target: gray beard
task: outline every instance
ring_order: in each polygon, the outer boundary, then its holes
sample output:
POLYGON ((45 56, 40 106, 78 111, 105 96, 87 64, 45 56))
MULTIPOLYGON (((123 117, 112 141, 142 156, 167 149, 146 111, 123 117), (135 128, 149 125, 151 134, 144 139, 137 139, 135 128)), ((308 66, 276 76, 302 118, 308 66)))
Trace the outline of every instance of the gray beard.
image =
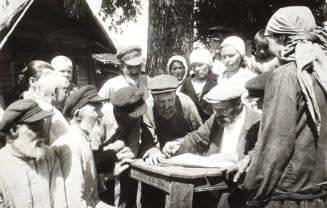
POLYGON ((13 146, 16 150, 17 151, 24 157, 32 158, 36 160, 44 159, 46 155, 46 152, 43 145, 40 147, 29 148, 23 145, 21 145, 13 144, 13 146))

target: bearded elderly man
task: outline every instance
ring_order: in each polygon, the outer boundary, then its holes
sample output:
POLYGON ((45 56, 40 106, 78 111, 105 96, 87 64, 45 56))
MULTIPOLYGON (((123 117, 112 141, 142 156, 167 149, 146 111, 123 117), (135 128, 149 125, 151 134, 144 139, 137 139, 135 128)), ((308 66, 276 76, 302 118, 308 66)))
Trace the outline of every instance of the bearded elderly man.
MULTIPOLYGON (((163 152, 170 155, 186 153, 186 152, 198 154, 211 157, 214 161, 230 161, 235 162, 244 158, 249 158, 248 154, 253 148, 256 142, 261 114, 253 110, 242 103, 241 97, 244 91, 244 87, 237 82, 227 81, 211 89, 204 97, 208 103, 212 104, 215 113, 197 130, 190 133, 183 137, 171 142, 168 142, 163 149, 163 152)), ((240 198, 240 195, 233 192, 230 194, 224 194, 219 202, 218 207, 240 207, 245 205, 245 201, 240 198)), ((205 193, 200 193, 194 198, 195 207, 216 207, 218 202, 218 198, 211 197, 205 193)), ((238 191, 236 188, 231 190, 238 191)))
POLYGON ((144 123, 147 128, 143 130, 141 150, 140 151, 147 164, 158 164, 160 158, 164 158, 165 156, 161 151, 161 149, 167 142, 184 136, 188 133, 197 129, 202 123, 201 118, 194 103, 189 97, 182 93, 175 91, 180 84, 177 79, 177 78, 171 75, 158 75, 150 80, 149 85, 153 99, 149 99, 147 102, 148 108, 148 112, 143 116, 144 123))
MULTIPOLYGON (((265 84, 262 89, 264 93, 263 112, 262 122, 260 128, 260 135, 254 152, 251 156, 251 160, 243 163, 239 163, 234 170, 243 171, 249 166, 245 179, 242 186, 248 197, 249 206, 256 207, 284 207, 290 208, 307 207, 314 208, 327 206, 326 180, 327 176, 327 110, 326 106, 327 80, 326 32, 320 28, 316 26, 314 17, 309 8, 301 6, 280 8, 271 18, 266 27, 265 34, 268 40, 269 48, 273 53, 283 64, 266 76, 265 84)), ((261 82, 258 77, 251 80, 261 82)))
POLYGON ((44 144, 45 140, 44 135, 44 119, 52 116, 52 112, 43 111, 36 102, 30 99, 25 99, 14 102, 6 109, 2 120, 0 124, 0 131, 6 134, 6 146, 0 150, 0 207, 31 208, 48 208, 53 207, 62 208, 67 207, 65 193, 64 183, 61 169, 59 161, 54 152, 44 144))
MULTIPOLYGON (((189 97, 182 93, 175 91, 180 84, 176 77, 169 75, 159 75, 149 80, 149 88, 153 97, 154 98, 147 101, 148 108, 148 112, 143 116, 144 126, 142 126, 142 143, 139 152, 147 164, 154 165, 158 164, 159 160, 166 157, 161 151, 166 142, 171 141, 177 138, 185 136, 187 133, 197 129, 202 123, 201 118, 194 103, 189 97)), ((165 194, 161 191, 146 185, 147 184, 142 184, 142 194, 141 199, 142 207, 163 207, 165 202, 165 194)))
POLYGON ((146 100, 149 96, 147 88, 148 82, 148 77, 141 74, 145 66, 144 59, 142 56, 142 49, 138 46, 133 45, 120 49, 116 55, 117 58, 120 62, 120 67, 122 74, 106 81, 99 91, 99 95, 106 98, 111 98, 115 92, 119 89, 123 87, 132 86, 136 86, 141 89, 144 93, 144 100, 146 100))
POLYGON ((101 110, 102 102, 108 99, 98 96, 96 88, 93 86, 88 85, 77 90, 70 95, 66 100, 63 112, 65 116, 71 118, 71 126, 68 132, 57 139, 51 146, 57 153, 59 157, 63 172, 65 183, 67 202, 69 207, 74 207, 78 208, 83 207, 95 207, 99 208, 104 207, 112 207, 99 200, 97 186, 97 174, 91 143, 90 133, 93 128, 97 128, 100 124, 102 115, 101 110))

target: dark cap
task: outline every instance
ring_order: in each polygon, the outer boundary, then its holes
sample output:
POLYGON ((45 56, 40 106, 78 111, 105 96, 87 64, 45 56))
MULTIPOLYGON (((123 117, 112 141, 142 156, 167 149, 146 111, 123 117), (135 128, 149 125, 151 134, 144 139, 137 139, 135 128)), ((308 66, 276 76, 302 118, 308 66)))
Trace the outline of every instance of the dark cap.
POLYGON ((143 59, 142 55, 142 51, 140 47, 133 45, 135 46, 130 46, 123 48, 118 52, 116 56, 117 58, 118 59, 128 65, 135 66, 142 64, 144 59, 143 59))
POLYGON ((220 34, 221 36, 221 34, 225 36, 228 36, 234 33, 233 29, 230 28, 225 26, 214 26, 216 27, 212 27, 208 29, 208 35, 211 37, 215 37, 220 34))
POLYGON ((248 97, 255 98, 259 98, 264 97, 264 91, 266 84, 272 73, 271 71, 267 71, 251 79, 246 82, 245 87, 248 91, 248 97))
POLYGON ((144 100, 143 99, 144 92, 137 87, 135 86, 127 86, 129 87, 124 87, 117 90, 113 95, 111 99, 111 104, 118 110, 126 112, 130 117, 135 118, 141 116, 147 112, 147 105, 146 105, 144 100))
POLYGON ((154 77, 149 80, 148 89, 152 91, 150 92, 153 94, 163 93, 166 92, 175 91, 180 84, 181 84, 177 79, 175 76, 169 75, 159 75, 154 77))
POLYGON ((2 120, 0 124, 0 131, 4 131, 11 127, 14 124, 27 124, 36 122, 44 119, 45 118, 52 116, 54 114, 51 112, 45 111, 40 108, 38 104, 34 100, 30 99, 23 99, 15 102, 8 106, 4 112, 2 120))
POLYGON ((96 88, 92 85, 87 85, 75 91, 69 95, 66 99, 63 111, 63 115, 66 117, 73 118, 75 111, 81 108, 87 104, 90 103, 95 103, 102 102, 106 100, 109 100, 109 98, 104 98, 99 96, 96 88))

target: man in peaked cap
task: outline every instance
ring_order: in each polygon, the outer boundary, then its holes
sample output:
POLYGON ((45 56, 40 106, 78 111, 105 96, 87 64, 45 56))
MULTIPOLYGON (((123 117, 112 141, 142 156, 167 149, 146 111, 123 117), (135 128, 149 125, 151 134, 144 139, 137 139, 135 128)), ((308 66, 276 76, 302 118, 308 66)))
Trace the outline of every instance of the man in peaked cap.
MULTIPOLYGON (((147 102, 148 108, 147 114, 144 115, 143 119, 145 127, 142 131, 142 142, 140 150, 140 154, 146 162, 148 164, 158 164, 160 159, 165 157, 161 150, 165 143, 184 136, 188 133, 197 129, 202 123, 201 118, 194 103, 189 97, 182 93, 176 92, 176 90, 180 83, 175 76, 169 75, 159 75, 149 80, 149 86, 153 99, 149 99, 147 102)), ((142 185, 142 198, 141 196, 142 207, 159 207, 164 206, 165 198, 164 199, 165 194, 162 192, 150 187, 151 186, 142 185)))
MULTIPOLYGON (((135 86, 129 86, 118 89, 113 95, 110 103, 106 103, 102 109, 104 116, 102 121, 106 129, 106 139, 103 141, 102 146, 111 147, 115 147, 120 146, 119 151, 116 153, 118 162, 115 167, 122 161, 129 159, 133 159, 137 157, 140 144, 141 134, 142 115, 147 112, 147 106, 143 98, 144 92, 135 86)), ((116 178, 120 185, 121 186, 116 186, 115 192, 115 204, 121 207, 133 207, 136 203, 137 183, 129 178, 128 173, 116 175, 116 178)), ((102 194, 103 198, 113 198, 106 194, 102 194)), ((110 187, 106 187, 110 190, 110 187)))
POLYGON ((233 29, 230 28, 225 26, 216 26, 208 29, 209 45, 211 49, 215 54, 215 55, 219 55, 220 51, 220 45, 225 38, 233 34, 234 33, 233 29), (217 53, 219 54, 216 54, 217 53))
MULTIPOLYGON (((241 96, 244 91, 243 86, 238 83, 228 81, 211 89, 204 97, 208 103, 212 104, 215 113, 200 127, 196 130, 174 141, 167 143, 163 149, 163 152, 169 155, 181 154, 186 152, 200 154, 204 156, 208 156, 215 160, 226 160, 235 162, 242 159, 248 159, 248 152, 252 150, 256 141, 257 137, 259 122, 261 118, 261 114, 242 104, 241 96)), ((236 197, 236 194, 223 195, 219 203, 219 207, 225 207, 227 201, 237 204, 229 204, 230 207, 238 207, 243 206, 241 199, 233 200, 227 198, 230 197, 236 197)), ((205 207, 217 206, 218 198, 211 197, 205 201, 209 202, 205 207)), ((195 203, 204 203, 202 197, 206 198, 210 195, 200 194, 198 196, 198 200, 195 199, 195 203)))
POLYGON ((63 111, 63 114, 72 120, 70 122, 71 126, 69 131, 57 139, 51 146, 57 153, 61 164, 64 177, 66 191, 66 195, 68 207, 111 207, 98 199, 97 176, 96 167, 92 150, 90 134, 93 128, 99 128, 102 116, 101 109, 103 100, 104 101, 108 99, 99 96, 95 87, 90 85, 88 85, 77 90, 67 97, 63 111))
POLYGON ((144 99, 146 100, 148 96, 147 89, 147 84, 148 80, 147 76, 141 74, 145 66, 144 60, 140 46, 129 46, 122 49, 115 55, 120 62, 120 67, 122 74, 118 76, 108 80, 102 87, 99 91, 99 93, 102 97, 111 98, 114 92, 123 87, 132 86, 136 86, 141 89, 144 93, 144 99))
POLYGON ((66 200, 64 192, 64 186, 62 173, 60 165, 54 152, 44 144, 45 138, 44 126, 45 122, 44 119, 52 116, 52 113, 42 110, 35 101, 28 99, 22 99, 13 103, 5 110, 3 118, 0 124, 0 131, 6 134, 6 146, 0 150, 0 161, 1 165, 0 172, 0 203, 2 207, 31 207, 35 208, 48 207, 66 207, 66 200))

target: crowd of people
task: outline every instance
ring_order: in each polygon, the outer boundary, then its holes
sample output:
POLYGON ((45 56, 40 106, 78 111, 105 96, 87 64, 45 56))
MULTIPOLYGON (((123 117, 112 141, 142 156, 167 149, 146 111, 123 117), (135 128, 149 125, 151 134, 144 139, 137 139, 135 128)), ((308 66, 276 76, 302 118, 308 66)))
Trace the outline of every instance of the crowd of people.
POLYGON ((259 30, 254 37, 254 55, 248 55, 244 41, 229 28, 220 26, 209 29, 209 49, 197 48, 192 51, 189 57, 173 54, 166 65, 168 74, 159 75, 151 78, 142 73, 146 64, 140 46, 131 46, 120 49, 116 56, 120 63, 121 75, 108 80, 99 91, 91 85, 77 87, 72 81, 73 62, 66 56, 57 56, 49 63, 38 60, 31 61, 22 72, 20 85, 24 87, 17 94, 17 99, 0 113, 0 207, 32 208, 137 207, 137 200, 143 208, 165 207, 165 192, 145 184, 139 184, 128 176, 129 167, 135 158, 143 159, 147 165, 158 165, 162 159, 185 153, 191 153, 207 157, 212 161, 228 161, 233 164, 224 170, 225 181, 230 188, 227 193, 203 192, 194 194, 193 207, 239 208, 244 207, 289 208, 318 208, 327 207, 327 102, 327 34, 325 30, 317 26, 311 10, 303 6, 280 8, 270 19, 265 29, 259 30))

